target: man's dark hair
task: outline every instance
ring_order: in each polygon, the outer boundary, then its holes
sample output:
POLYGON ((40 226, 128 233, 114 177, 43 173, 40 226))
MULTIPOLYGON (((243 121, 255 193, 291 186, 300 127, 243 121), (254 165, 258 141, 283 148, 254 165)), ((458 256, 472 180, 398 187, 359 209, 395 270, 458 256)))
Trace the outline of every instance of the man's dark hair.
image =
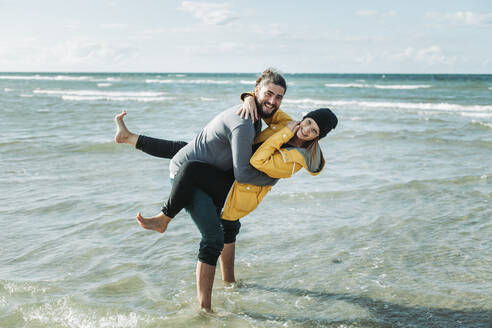
POLYGON ((262 87, 264 85, 268 83, 272 83, 276 85, 280 86, 284 88, 284 94, 287 90, 287 85, 284 78, 283 77, 278 70, 277 70, 273 68, 268 68, 260 75, 256 81, 256 86, 262 87))

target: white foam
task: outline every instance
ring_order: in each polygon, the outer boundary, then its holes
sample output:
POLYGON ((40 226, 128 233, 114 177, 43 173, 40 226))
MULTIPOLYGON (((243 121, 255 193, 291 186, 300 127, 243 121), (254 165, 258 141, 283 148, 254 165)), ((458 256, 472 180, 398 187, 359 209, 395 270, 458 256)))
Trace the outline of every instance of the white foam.
POLYGON ((145 82, 148 83, 160 83, 162 84, 173 83, 176 81, 174 80, 169 80, 171 79, 166 80, 152 79, 146 79, 145 82))
POLYGON ((374 84, 374 85, 362 83, 347 83, 345 84, 335 83, 333 84, 325 84, 326 87, 339 88, 367 88, 386 89, 409 90, 425 88, 430 88, 433 86, 429 85, 384 85, 374 84))
POLYGON ((97 86, 100 87, 107 87, 112 86, 112 83, 98 83, 97 86))
POLYGON ((154 83, 169 84, 173 83, 188 84, 231 84, 234 82, 227 80, 222 80, 224 81, 216 80, 183 80, 167 79, 163 80, 157 79, 148 79, 144 81, 147 83, 154 83))
POLYGON ((38 287, 26 282, 22 283, 10 282, 8 282, 3 285, 3 288, 11 295, 21 293, 28 293, 33 295, 42 293, 42 294, 46 293, 47 289, 47 288, 42 287, 38 287))
POLYGON ((492 118, 492 113, 461 113, 462 116, 478 118, 492 118))
POLYGON ((381 89, 396 89, 409 90, 425 88, 430 88, 433 86, 429 85, 374 85, 374 88, 381 89))
POLYGON ((473 123, 481 125, 492 129, 492 123, 483 122, 474 120, 472 120, 473 123))
POLYGON ((320 106, 356 106, 364 108, 378 108, 401 109, 428 110, 432 111, 471 112, 487 112, 484 115, 491 115, 488 112, 492 112, 492 105, 464 105, 445 103, 417 103, 395 102, 380 102, 358 101, 336 100, 319 100, 307 98, 303 99, 290 100, 288 99, 284 100, 284 103, 291 104, 298 104, 320 106))
POLYGON ((55 76, 51 75, 41 75, 37 74, 35 75, 0 75, 0 80, 35 80, 58 81, 80 81, 103 82, 118 82, 123 79, 115 77, 111 77, 100 79, 102 78, 96 78, 92 76, 81 76, 59 75, 55 76))
POLYGON ((283 103, 286 104, 297 104, 322 105, 326 105, 333 104, 333 101, 323 100, 318 100, 307 98, 303 98, 305 99, 287 99, 283 100, 283 103))
POLYGON ((368 84, 354 83, 342 84, 337 83, 333 84, 325 84, 326 87, 339 88, 365 88, 370 86, 368 84))
POLYGON ((255 85, 256 82, 255 81, 251 81, 241 80, 240 83, 242 84, 251 85, 255 85))
POLYGON ((40 323, 44 326, 58 326, 74 328, 112 327, 119 327, 123 328, 140 326, 142 325, 147 326, 157 320, 162 320, 166 317, 153 318, 147 315, 141 315, 134 312, 126 313, 111 313, 111 310, 103 311, 106 313, 103 315, 92 309, 80 306, 64 298, 52 303, 46 303, 37 308, 31 309, 27 309, 23 314, 23 318, 27 323, 28 327, 30 322, 40 323))
POLYGON ((173 97, 121 97, 99 96, 79 96, 63 95, 62 98, 63 100, 76 101, 93 101, 97 100, 120 101, 127 101, 148 102, 157 102, 171 100, 176 99, 173 97))
POLYGON ((490 90, 492 90, 492 87, 487 88, 490 90))
POLYGON ((45 90, 37 89, 32 92, 38 94, 43 94, 59 96, 64 100, 73 101, 93 101, 97 100, 120 101, 154 102, 176 99, 173 97, 163 97, 167 93, 161 92, 142 92, 120 91, 111 91, 89 90, 45 90))
POLYGON ((31 94, 22 94, 19 96, 24 97, 30 97, 28 98, 35 96, 31 94))
POLYGON ((14 89, 8 88, 4 88, 4 92, 9 92, 14 91, 14 89))
POLYGON ((215 101, 218 100, 214 98, 200 97, 201 101, 215 101))
POLYGON ((20 75, 22 76, 10 75, 1 75, 0 79, 7 80, 47 80, 68 81, 78 81, 89 80, 92 78, 88 76, 69 76, 65 75, 51 76, 38 75, 28 76, 20 75))
POLYGON ((47 90, 37 89, 32 92, 39 94, 62 95, 90 96, 116 97, 154 97, 161 96, 165 94, 164 92, 137 92, 115 91, 110 91, 88 90, 47 90))

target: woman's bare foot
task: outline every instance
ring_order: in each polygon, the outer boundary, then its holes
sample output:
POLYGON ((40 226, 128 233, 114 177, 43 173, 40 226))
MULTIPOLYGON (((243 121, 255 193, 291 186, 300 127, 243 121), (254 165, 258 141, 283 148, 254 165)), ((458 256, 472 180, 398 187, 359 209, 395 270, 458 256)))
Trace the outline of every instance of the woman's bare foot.
POLYGON ((130 132, 127 128, 123 120, 124 116, 128 113, 126 111, 122 111, 121 113, 115 116, 115 121, 117 128, 117 130, 115 136, 115 142, 118 143, 126 143, 135 146, 138 139, 138 135, 136 135, 130 132))
POLYGON ((167 216, 163 213, 162 212, 156 216, 154 217, 149 218, 145 218, 141 215, 140 211, 137 215, 137 220, 143 228, 150 230, 153 230, 158 232, 163 233, 165 232, 169 223, 172 219, 167 216))

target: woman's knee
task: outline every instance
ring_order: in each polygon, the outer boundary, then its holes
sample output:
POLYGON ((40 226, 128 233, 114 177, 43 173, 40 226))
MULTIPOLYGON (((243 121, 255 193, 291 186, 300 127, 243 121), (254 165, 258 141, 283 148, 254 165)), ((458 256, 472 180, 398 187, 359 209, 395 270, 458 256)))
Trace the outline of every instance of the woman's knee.
POLYGON ((239 220, 233 221, 225 220, 221 219, 221 223, 224 234, 224 243, 227 244, 233 243, 236 241, 236 237, 238 234, 240 230, 241 224, 239 220))

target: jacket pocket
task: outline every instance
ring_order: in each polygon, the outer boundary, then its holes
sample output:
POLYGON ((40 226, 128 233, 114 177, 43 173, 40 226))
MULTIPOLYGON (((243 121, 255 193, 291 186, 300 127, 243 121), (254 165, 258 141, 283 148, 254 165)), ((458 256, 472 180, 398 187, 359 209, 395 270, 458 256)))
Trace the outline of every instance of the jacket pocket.
POLYGON ((235 181, 231 189, 231 191, 227 200, 222 214, 222 218, 228 220, 237 220, 246 215, 255 209, 271 188, 271 186, 258 186, 247 184, 242 184, 235 181))
POLYGON ((258 205, 261 200, 259 198, 262 188, 259 186, 240 184, 238 183, 231 196, 232 203, 239 211, 243 211, 248 212, 254 210, 258 205))

